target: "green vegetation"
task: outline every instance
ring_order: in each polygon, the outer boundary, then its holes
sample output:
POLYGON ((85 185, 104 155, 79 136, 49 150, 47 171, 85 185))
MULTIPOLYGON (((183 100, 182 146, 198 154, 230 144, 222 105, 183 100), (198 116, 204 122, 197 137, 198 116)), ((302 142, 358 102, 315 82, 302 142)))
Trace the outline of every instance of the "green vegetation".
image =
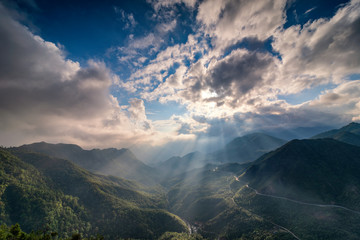
MULTIPOLYGON (((42 231, 27 233, 22 231, 20 225, 17 223, 9 227, 5 225, 4 224, 0 226, 0 240, 50 240, 54 239, 61 240, 63 239, 62 238, 58 238, 58 233, 56 232, 50 232, 46 230, 42 231)), ((77 233, 73 233, 71 237, 62 240, 103 240, 105 239, 103 237, 99 235, 95 237, 83 238, 82 238, 81 234, 77 233)))
POLYGON ((244 181, 248 181, 249 185, 262 192, 309 202, 333 204, 341 205, 356 210, 360 210, 360 177, 359 173, 360 169, 360 148, 356 146, 347 144, 331 139, 316 139, 312 140, 294 140, 285 145, 277 150, 265 155, 254 163, 246 172, 242 178, 244 181))
POLYGON ((359 239, 360 233, 358 226, 360 219, 360 214, 343 209, 337 208, 315 206, 293 202, 285 199, 257 195, 255 191, 245 186, 248 184, 261 192, 279 197, 287 197, 300 201, 323 204, 338 204, 355 210, 359 210, 360 194, 359 188, 360 184, 360 148, 355 146, 328 139, 320 140, 299 140, 293 141, 251 163, 245 165, 235 164, 229 164, 211 168, 189 172, 168 182, 169 186, 168 198, 171 206, 171 210, 197 227, 202 236, 210 239, 220 237, 227 239, 294 239, 293 233, 301 239, 359 239))
POLYGON ((152 194, 142 191, 143 187, 138 184, 118 178, 93 174, 81 168, 66 160, 54 158, 39 154, 26 152, 14 149, 10 152, 0 148, 0 180, 1 184, 0 209, 0 221, 9 225, 19 222, 26 232, 48 229, 59 233, 60 237, 69 238, 74 231, 86 236, 100 234, 107 239, 132 238, 155 239, 167 231, 178 232, 187 232, 187 226, 181 219, 165 210, 165 200, 162 194, 152 194))
POLYGON ((199 234, 194 234, 182 233, 170 232, 166 232, 158 239, 161 240, 203 240, 204 238, 199 234))

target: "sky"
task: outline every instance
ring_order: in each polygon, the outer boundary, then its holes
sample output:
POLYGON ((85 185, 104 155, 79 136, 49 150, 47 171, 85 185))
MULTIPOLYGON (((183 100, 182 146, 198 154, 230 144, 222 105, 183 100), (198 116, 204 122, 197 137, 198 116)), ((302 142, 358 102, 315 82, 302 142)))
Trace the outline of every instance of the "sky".
POLYGON ((55 143, 73 143, 85 148, 125 147, 132 149, 137 156, 144 161, 163 160, 173 155, 183 155, 193 150, 214 151, 236 137, 253 132, 266 132, 286 139, 308 137, 320 131, 360 121, 360 1, 288 0, 136 0, 129 1, 109 0, 96 1, 44 0, 0 0, 0 145, 13 146, 40 141, 55 143))

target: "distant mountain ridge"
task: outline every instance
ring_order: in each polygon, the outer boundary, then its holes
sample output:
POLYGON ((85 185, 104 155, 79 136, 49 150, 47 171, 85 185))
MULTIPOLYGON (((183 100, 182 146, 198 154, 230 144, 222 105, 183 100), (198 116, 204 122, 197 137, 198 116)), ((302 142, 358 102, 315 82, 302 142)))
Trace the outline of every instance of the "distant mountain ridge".
POLYGON ((193 153, 189 153, 182 157, 176 156, 158 164, 157 167, 162 173, 164 175, 165 179, 171 177, 178 175, 193 169, 204 167, 205 164, 206 166, 206 155, 200 152, 191 152, 193 153))
POLYGON ((339 129, 336 129, 324 132, 316 135, 311 138, 313 139, 328 138, 332 138, 340 141, 358 146, 360 146, 360 124, 358 123, 353 122, 339 129))
POLYGON ((158 164, 157 167, 168 176, 173 176, 198 168, 203 167, 207 164, 241 163, 254 161, 255 160, 262 155, 281 146, 286 143, 286 141, 263 133, 254 133, 238 137, 229 142, 223 149, 210 153, 206 154, 198 152, 193 152, 181 157, 173 157, 165 161, 158 164))
POLYGON ((55 157, 69 160, 82 167, 90 171, 108 175, 118 176, 126 179, 135 180, 148 185, 155 185, 159 177, 157 170, 145 164, 136 158, 134 154, 129 149, 123 148, 122 149, 110 148, 101 150, 99 149, 85 150, 78 146, 73 144, 52 144, 44 142, 32 143, 34 144, 23 145, 17 148, 22 151, 25 151, 41 153, 55 157))
POLYGON ((263 133, 252 133, 241 137, 237 137, 227 144, 223 149, 212 154, 213 158, 217 161, 222 163, 231 162, 236 162, 240 163, 253 161, 262 155, 281 146, 286 143, 286 141, 263 133))

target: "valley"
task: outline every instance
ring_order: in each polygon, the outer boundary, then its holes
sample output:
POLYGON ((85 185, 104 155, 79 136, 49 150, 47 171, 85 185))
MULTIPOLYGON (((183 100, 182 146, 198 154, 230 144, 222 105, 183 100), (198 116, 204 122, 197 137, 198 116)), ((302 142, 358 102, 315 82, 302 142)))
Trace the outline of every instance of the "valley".
POLYGON ((67 144, 51 144, 43 142, 8 148, 1 148, 0 153, 1 160, 0 171, 1 192, 0 199, 0 219, 2 224, 11 225, 19 223, 22 229, 27 232, 45 229, 58 233, 60 238, 69 238, 74 233, 79 233, 86 237, 100 235, 107 239, 178 239, 180 235, 185 239, 359 239, 360 233, 358 226, 360 219, 360 148, 356 143, 350 144, 348 138, 338 138, 339 134, 349 136, 346 132, 359 136, 360 124, 352 123, 347 126, 309 139, 285 141, 258 133, 236 139, 225 146, 223 150, 207 153, 191 153, 181 157, 174 157, 151 168, 139 160, 127 149, 84 150, 78 146, 67 144), (224 155, 227 150, 231 158, 224 159, 224 155), (258 152, 254 155, 248 153, 251 151, 258 152))

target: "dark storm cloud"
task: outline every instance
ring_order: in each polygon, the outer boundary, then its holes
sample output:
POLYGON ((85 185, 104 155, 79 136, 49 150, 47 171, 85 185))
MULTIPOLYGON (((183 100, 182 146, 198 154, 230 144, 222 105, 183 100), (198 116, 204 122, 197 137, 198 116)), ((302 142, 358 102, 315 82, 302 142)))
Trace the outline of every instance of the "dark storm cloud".
POLYGON ((260 87, 264 83, 269 81, 269 74, 275 66, 274 62, 274 58, 267 54, 259 52, 253 52, 243 49, 238 49, 233 51, 226 57, 210 66, 205 76, 198 75, 188 80, 194 82, 192 86, 186 91, 184 91, 183 96, 194 101, 199 99, 201 95, 200 92, 208 90, 216 95, 214 96, 203 98, 203 101, 208 102, 216 102, 218 106, 220 106, 226 103, 233 105, 237 104, 244 95, 260 87))
POLYGON ((260 54, 255 52, 243 53, 239 52, 231 55, 230 57, 218 62, 215 67, 211 70, 208 78, 207 79, 207 85, 219 95, 221 96, 242 95, 248 92, 263 81, 263 74, 268 68, 272 62, 272 58, 260 54))

